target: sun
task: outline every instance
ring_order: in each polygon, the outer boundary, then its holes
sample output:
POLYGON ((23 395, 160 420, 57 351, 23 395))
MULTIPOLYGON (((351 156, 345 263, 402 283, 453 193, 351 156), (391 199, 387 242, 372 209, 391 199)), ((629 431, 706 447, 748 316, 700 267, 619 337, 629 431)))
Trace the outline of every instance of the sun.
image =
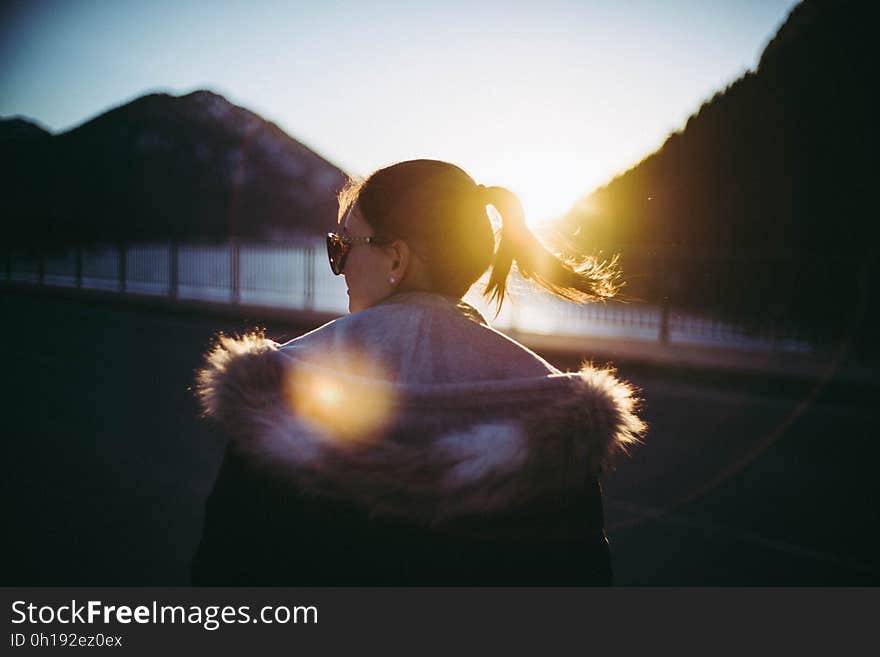
POLYGON ((530 228, 535 229, 562 217, 571 208, 571 189, 567 193, 557 189, 553 181, 545 181, 537 180, 533 183, 516 192, 520 198, 525 212, 526 221, 530 228))
POLYGON ((499 173, 490 177, 506 181, 502 185, 516 193, 523 205, 527 224, 534 230, 553 223, 566 215, 576 204, 593 189, 592 178, 583 163, 571 155, 566 159, 561 152, 556 158, 542 160, 536 157, 529 166, 498 166, 499 173), (546 167, 535 163, 547 160, 546 167))

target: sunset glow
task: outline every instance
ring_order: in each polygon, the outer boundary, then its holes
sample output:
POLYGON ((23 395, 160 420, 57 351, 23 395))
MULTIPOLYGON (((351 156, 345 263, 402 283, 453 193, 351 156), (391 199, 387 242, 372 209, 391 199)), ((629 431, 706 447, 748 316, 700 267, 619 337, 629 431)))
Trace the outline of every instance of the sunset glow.
POLYGON ((363 3, 197 2, 25 2, 7 12, 0 27, 0 116, 24 115, 56 131, 68 129, 145 93, 158 90, 179 94, 206 87, 278 124, 293 137, 350 173, 363 175, 395 161, 426 157, 458 163, 483 184, 506 186, 520 195, 530 224, 562 215, 575 201, 660 146, 668 133, 680 127, 705 99, 756 64, 757 56, 795 2, 787 0, 761 2, 689 1, 666 3, 569 2, 554 0, 537 5, 489 2, 409 3, 386 0, 378 6, 363 3))

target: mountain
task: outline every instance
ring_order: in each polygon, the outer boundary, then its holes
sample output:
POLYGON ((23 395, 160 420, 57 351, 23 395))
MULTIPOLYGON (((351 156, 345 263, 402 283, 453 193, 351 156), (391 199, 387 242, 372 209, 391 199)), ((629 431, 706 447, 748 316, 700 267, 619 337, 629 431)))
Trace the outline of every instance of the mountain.
POLYGON ((153 93, 111 110, 61 135, 37 134, 34 125, 18 119, 0 121, 0 142, 4 155, 0 169, 0 208, 13 242, 21 243, 176 240, 187 241, 223 240, 231 236, 256 239, 283 239, 305 234, 319 235, 336 221, 336 193, 347 177, 341 170, 283 132, 279 127, 209 91, 198 91, 180 97, 153 93))
POLYGON ((28 140, 39 139, 52 136, 51 133, 37 124, 22 117, 15 117, 11 119, 0 120, 0 143, 23 140, 28 140))
POLYGON ((876 152, 875 104, 877 39, 869 3, 843 0, 806 0, 795 7, 762 54, 759 65, 703 104, 680 131, 670 135, 661 148, 576 204, 561 224, 561 233, 575 236, 580 249, 620 252, 633 295, 655 301, 667 295, 679 306, 713 308, 735 313, 795 315, 814 321, 837 303, 851 309, 865 295, 865 287, 876 286, 877 226, 873 195, 876 152))

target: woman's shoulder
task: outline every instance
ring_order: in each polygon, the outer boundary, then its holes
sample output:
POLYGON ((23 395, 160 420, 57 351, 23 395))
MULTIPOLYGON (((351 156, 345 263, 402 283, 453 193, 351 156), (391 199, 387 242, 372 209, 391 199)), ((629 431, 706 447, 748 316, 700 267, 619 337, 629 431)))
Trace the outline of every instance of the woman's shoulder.
POLYGON ((518 342, 491 327, 477 310, 463 301, 439 295, 415 292, 395 295, 382 304, 338 319, 280 346, 281 351, 294 358, 323 363, 331 366, 368 360, 385 373, 385 377, 402 383, 435 384, 544 376, 559 372, 551 364, 518 342))
POLYGON ((409 329, 418 327, 421 321, 429 317, 454 324, 466 321, 487 325, 486 321, 478 311, 464 301, 436 294, 420 292, 407 292, 394 295, 378 304, 358 312, 342 316, 291 340, 280 347, 285 348, 295 348, 319 343, 335 336, 350 334, 366 339, 372 336, 387 337, 389 331, 399 334, 404 333, 409 329))

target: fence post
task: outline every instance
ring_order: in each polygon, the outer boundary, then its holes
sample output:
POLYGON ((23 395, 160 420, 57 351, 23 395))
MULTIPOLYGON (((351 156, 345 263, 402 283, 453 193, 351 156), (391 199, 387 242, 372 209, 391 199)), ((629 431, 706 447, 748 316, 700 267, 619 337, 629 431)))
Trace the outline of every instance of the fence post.
POLYGON ((669 324, 670 304, 668 296, 664 296, 662 300, 661 318, 659 336, 660 343, 666 346, 669 342, 669 324))
MULTIPOLYGON (((853 326, 851 334, 854 347, 854 354, 859 360, 864 361, 871 355, 871 349, 877 349, 874 345, 875 308, 872 304, 872 283, 876 277, 875 271, 876 267, 876 252, 868 251, 862 258, 859 271, 859 299, 856 306, 856 317, 853 321, 853 326)), ((876 290, 873 290, 874 296, 873 304, 876 304, 876 290)))
POLYGON ((513 293, 509 293, 509 330, 512 334, 516 334, 518 330, 519 300, 518 296, 513 293))
POLYGON ((12 274, 12 250, 7 248, 6 253, 6 280, 11 282, 12 274))
POLYGON ((231 262, 230 270, 231 278, 230 282, 231 292, 231 303, 239 305, 241 296, 240 291, 240 242, 233 236, 230 242, 230 254, 231 262))
POLYGON ((82 246, 78 244, 75 248, 75 272, 76 288, 82 288, 83 284, 83 259, 82 246))
POLYGON ((304 270, 304 289, 305 293, 304 300, 304 308, 311 311, 314 307, 315 289, 315 245, 310 243, 305 247, 304 270))
POLYGON ((41 249, 38 255, 38 283, 43 286, 45 282, 45 257, 44 253, 41 249))
POLYGON ((118 269, 119 275, 119 286, 118 288, 120 293, 126 293, 126 280, 127 276, 126 267, 126 248, 124 243, 120 242, 117 246, 118 252, 118 259, 119 265, 118 269))
POLYGON ((171 300, 176 301, 178 297, 178 245, 176 240, 172 240, 169 244, 169 296, 171 300))

